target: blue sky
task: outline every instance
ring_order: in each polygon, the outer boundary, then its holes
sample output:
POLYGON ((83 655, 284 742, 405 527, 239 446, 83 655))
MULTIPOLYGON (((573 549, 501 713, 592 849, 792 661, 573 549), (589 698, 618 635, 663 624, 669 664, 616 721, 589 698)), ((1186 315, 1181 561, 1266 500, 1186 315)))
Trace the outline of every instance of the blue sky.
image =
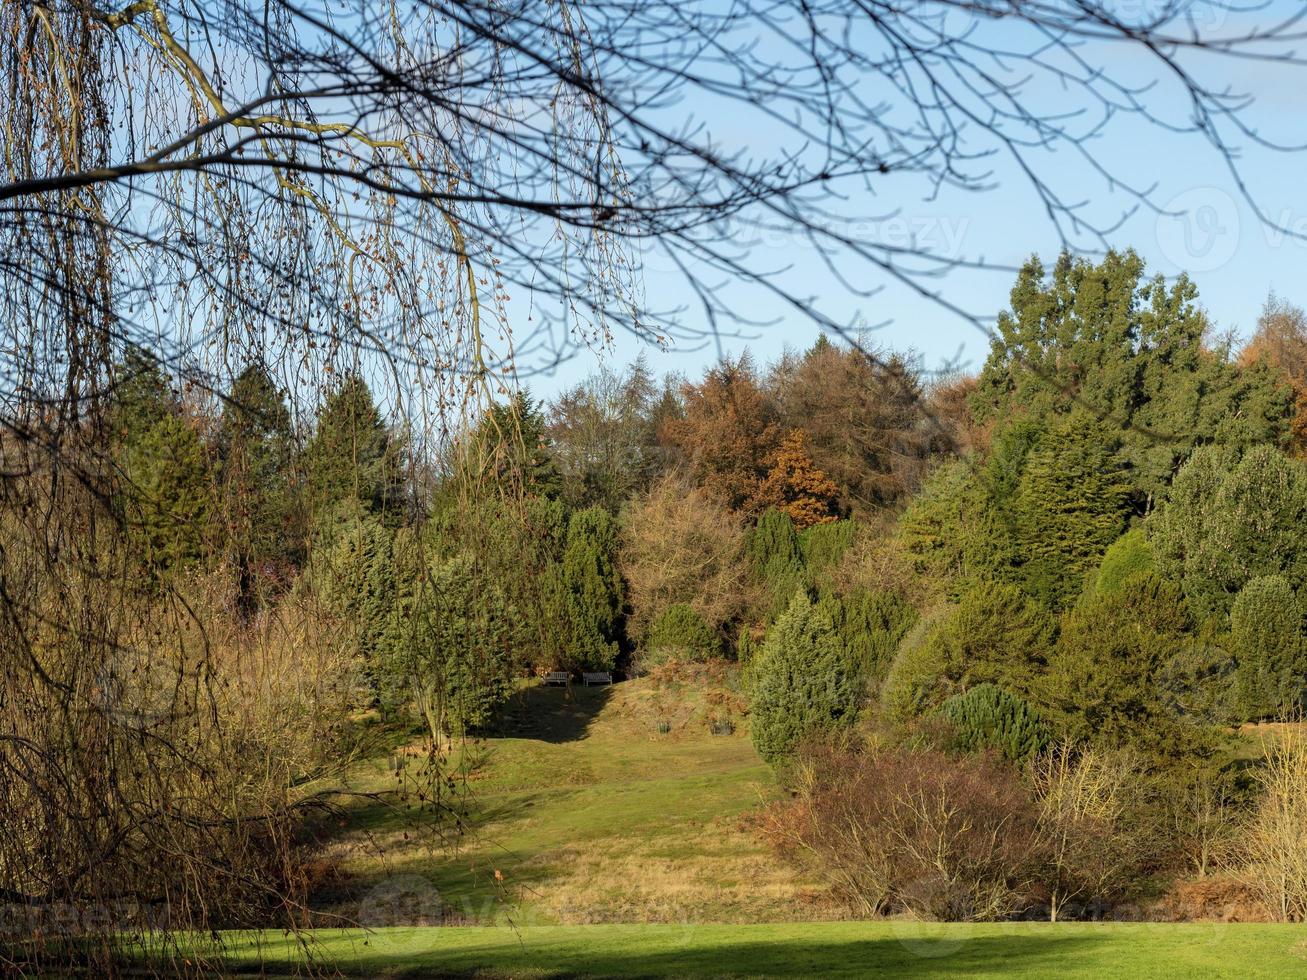
MULTIPOLYGON (((1152 199, 1167 215, 1141 209, 1108 236, 1111 246, 1138 250, 1151 270, 1169 276, 1188 271, 1215 326, 1248 334, 1269 292, 1307 305, 1307 194, 1303 191, 1307 153, 1274 153, 1245 139, 1234 143, 1239 169, 1257 205, 1273 221, 1299 233, 1286 234, 1261 222, 1239 193, 1225 161, 1200 135, 1171 133, 1136 118, 1118 117, 1086 149, 1117 176, 1152 189, 1152 199)), ((1017 266, 1033 252, 1051 260, 1060 247, 1058 233, 1011 161, 994 162, 995 189, 981 193, 946 192, 935 199, 909 181, 897 182, 875 199, 853 196, 847 203, 848 213, 881 218, 858 222, 858 235, 899 245, 914 239, 935 251, 1004 266, 1017 266)), ((781 235, 750 246, 749 258, 757 267, 772 270, 793 289, 818 296, 840 320, 873 326, 873 342, 887 348, 916 351, 928 369, 947 364, 974 370, 983 360, 989 343, 980 328, 902 286, 868 278, 857 285, 884 288, 871 298, 852 296, 804 242, 781 235)), ((623 365, 645 350, 654 368, 696 374, 720 355, 749 348, 762 360, 774 358, 786 345, 802 348, 814 341, 818 328, 800 317, 773 308, 755 292, 739 295, 743 311, 753 319, 777 319, 775 325, 662 350, 623 335, 599 355, 609 364, 623 365)), ((1286 142, 1307 140, 1307 70, 1206 56, 1192 65, 1208 80, 1257 97, 1243 117, 1263 135, 1286 142)), ((1083 198, 1090 213, 1107 223, 1132 206, 1128 194, 1108 184, 1072 152, 1064 150, 1039 161, 1069 198, 1083 198)), ((994 270, 954 273, 931 283, 948 301, 989 318, 1005 306, 1013 274, 994 270)), ((1153 111, 1183 123, 1188 109, 1180 91, 1139 59, 1120 47, 1100 51, 1097 58, 1122 76, 1140 82, 1157 75, 1158 85, 1147 97, 1153 111)), ((766 156, 785 142, 784 129, 702 112, 716 139, 766 156)), ((706 323, 685 283, 654 262, 644 270, 647 293, 665 307, 682 307, 681 318, 690 329, 706 330, 706 323)), ((531 391, 546 398, 578 380, 596 366, 584 352, 550 374, 530 379, 531 391)), ((1220 29, 1235 32, 1248 23, 1265 23, 1302 5, 1277 3, 1273 9, 1230 15, 1220 29)), ((1072 243, 1089 252, 1096 246, 1087 237, 1072 243)), ((1054 91, 1048 105, 1059 105, 1054 91)))

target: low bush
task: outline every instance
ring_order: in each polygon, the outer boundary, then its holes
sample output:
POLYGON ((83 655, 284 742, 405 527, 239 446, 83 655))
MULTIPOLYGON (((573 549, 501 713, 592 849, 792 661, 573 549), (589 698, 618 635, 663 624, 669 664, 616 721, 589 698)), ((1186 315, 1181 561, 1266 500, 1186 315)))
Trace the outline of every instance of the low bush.
POLYGON ((952 747, 962 751, 994 750, 1016 763, 1027 760, 1046 749, 1050 740, 1050 732, 1040 715, 1022 698, 992 684, 982 684, 948 699, 938 711, 950 725, 952 747))
POLYGON ((1032 773, 1037 802, 1039 840, 1044 866, 1040 872, 1047 892, 1049 920, 1056 921, 1074 909, 1086 917, 1095 917, 1113 903, 1126 897, 1138 884, 1155 848, 1155 838, 1146 809, 1144 776, 1139 766, 1126 755, 1090 749, 1077 752, 1065 743, 1037 760, 1032 773))
POLYGON ((723 653, 720 637, 689 604, 677 603, 669 607, 654 621, 641 661, 641 666, 646 668, 658 664, 673 661, 701 663, 720 657, 723 653))
POLYGON ((1001 919, 1022 911, 1028 904, 1029 887, 1040 862, 1036 818, 1029 792, 1013 769, 991 755, 954 757, 937 752, 877 748, 861 751, 813 745, 800 753, 795 770, 798 790, 795 799, 773 806, 764 825, 769 838, 782 852, 828 882, 855 914, 870 915, 901 911, 926 919, 976 921, 1001 919))
POLYGON ((1243 837, 1246 855, 1242 876, 1260 900, 1267 914, 1278 921, 1307 922, 1307 734, 1298 729, 1286 729, 1267 749, 1265 763, 1258 775, 1262 796, 1243 837))

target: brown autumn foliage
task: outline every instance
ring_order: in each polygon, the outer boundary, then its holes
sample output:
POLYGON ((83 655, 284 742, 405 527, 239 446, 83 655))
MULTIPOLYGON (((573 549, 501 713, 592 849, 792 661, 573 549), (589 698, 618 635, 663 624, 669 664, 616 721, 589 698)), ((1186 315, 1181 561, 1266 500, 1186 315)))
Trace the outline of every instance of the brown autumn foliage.
POLYGON ((883 358, 822 339, 803 355, 784 358, 772 372, 771 384, 781 423, 788 429, 803 428, 808 436, 808 451, 814 463, 838 485, 841 509, 862 517, 897 503, 918 488, 928 466, 931 450, 941 437, 923 410, 922 390, 913 369, 905 359, 896 355, 883 358))
POLYGON ((983 424, 976 421, 970 406, 970 397, 977 387, 977 378, 973 375, 961 375, 941 379, 932 384, 927 394, 925 406, 933 429, 937 435, 940 450, 963 456, 976 452, 988 452, 994 421, 983 424))
POLYGON ((1295 397, 1296 413, 1291 423, 1291 430, 1293 450, 1298 457, 1307 456, 1307 317, 1301 309, 1273 296, 1268 299, 1259 318, 1256 331, 1241 353, 1240 362, 1246 366, 1264 360, 1279 371, 1292 389, 1295 397))
POLYGON ((752 360, 747 353, 736 360, 727 359, 708 371, 701 382, 683 385, 684 410, 682 416, 670 418, 663 426, 662 440, 678 451, 691 478, 715 501, 733 512, 751 512, 769 469, 769 458, 780 442, 782 433, 773 407, 761 383, 752 360))
POLYGON ((838 520, 838 487, 822 470, 815 466, 806 448, 806 434, 801 428, 790 431, 768 457, 768 472, 749 508, 757 513, 773 507, 789 515, 797 530, 838 520))
POLYGON ((626 631, 633 638, 644 638, 657 615, 675 603, 687 603, 714 629, 750 607, 754 597, 745 554, 746 532, 742 522, 708 494, 679 476, 671 475, 655 483, 648 492, 633 500, 622 514, 621 572, 627 583, 627 595, 631 610, 626 631))

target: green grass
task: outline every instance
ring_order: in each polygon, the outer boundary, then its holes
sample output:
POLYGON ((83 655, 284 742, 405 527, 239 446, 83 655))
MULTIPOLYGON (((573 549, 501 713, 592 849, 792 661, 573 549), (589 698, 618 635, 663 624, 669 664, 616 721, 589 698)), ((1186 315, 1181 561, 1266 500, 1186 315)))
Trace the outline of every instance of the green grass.
MULTIPOLYGON (((1307 930, 1303 926, 1235 924, 927 924, 891 921, 752 925, 615 925, 523 928, 404 928, 371 933, 331 931, 316 936, 314 955, 350 976, 387 977, 473 976, 484 977, 861 977, 879 975, 900 977, 1161 978, 1286 978, 1307 976, 1307 930)), ((244 959, 249 971, 287 972, 302 960, 291 942, 279 938, 262 946, 261 957, 254 956, 252 940, 230 950, 233 968, 244 959)))
MULTIPOLYGON (((416 892, 419 907, 440 906, 440 921, 456 924, 581 924, 601 922, 774 921, 831 916, 820 889, 781 863, 742 821, 777 790, 770 770, 759 760, 745 731, 727 736, 710 735, 693 686, 663 697, 644 679, 611 688, 527 689, 513 708, 506 732, 472 749, 479 761, 469 786, 469 829, 453 850, 429 846, 418 823, 383 805, 361 804, 349 810, 326 855, 341 873, 335 887, 320 890, 318 905, 351 920, 379 922, 375 907, 396 901, 396 892, 416 892), (671 713, 672 733, 658 734, 658 720, 671 713)), ((383 758, 360 767, 352 779, 354 789, 375 791, 393 779, 383 758)))

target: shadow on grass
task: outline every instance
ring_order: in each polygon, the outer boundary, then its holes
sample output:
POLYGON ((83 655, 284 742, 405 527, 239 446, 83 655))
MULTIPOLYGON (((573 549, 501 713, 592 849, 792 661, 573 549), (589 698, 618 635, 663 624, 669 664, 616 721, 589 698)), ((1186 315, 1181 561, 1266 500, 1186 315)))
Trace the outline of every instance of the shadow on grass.
POLYGON ((594 720, 602 710, 612 692, 611 686, 588 687, 577 685, 555 687, 539 685, 525 688, 515 693, 509 700, 495 729, 486 735, 534 739, 554 744, 566 743, 584 738, 594 720))
MULTIPOLYGON (((596 935, 592 943, 537 943, 525 936, 523 942, 456 946, 449 949, 387 951, 382 937, 379 948, 365 948, 338 958, 327 957, 325 965, 351 977, 380 977, 401 980, 434 977, 477 977, 588 978, 611 977, 943 977, 998 976, 1051 977, 1074 973, 1083 977, 1112 967, 1099 959, 1108 952, 1101 940, 1051 931, 1045 935, 987 935, 958 938, 925 938, 912 933, 845 941, 813 940, 694 942, 694 928, 686 927, 686 942, 647 950, 613 948, 596 935)), ((240 963, 238 968, 276 977, 279 963, 240 963)), ((619 947, 629 940, 624 937, 613 944, 619 947)))

